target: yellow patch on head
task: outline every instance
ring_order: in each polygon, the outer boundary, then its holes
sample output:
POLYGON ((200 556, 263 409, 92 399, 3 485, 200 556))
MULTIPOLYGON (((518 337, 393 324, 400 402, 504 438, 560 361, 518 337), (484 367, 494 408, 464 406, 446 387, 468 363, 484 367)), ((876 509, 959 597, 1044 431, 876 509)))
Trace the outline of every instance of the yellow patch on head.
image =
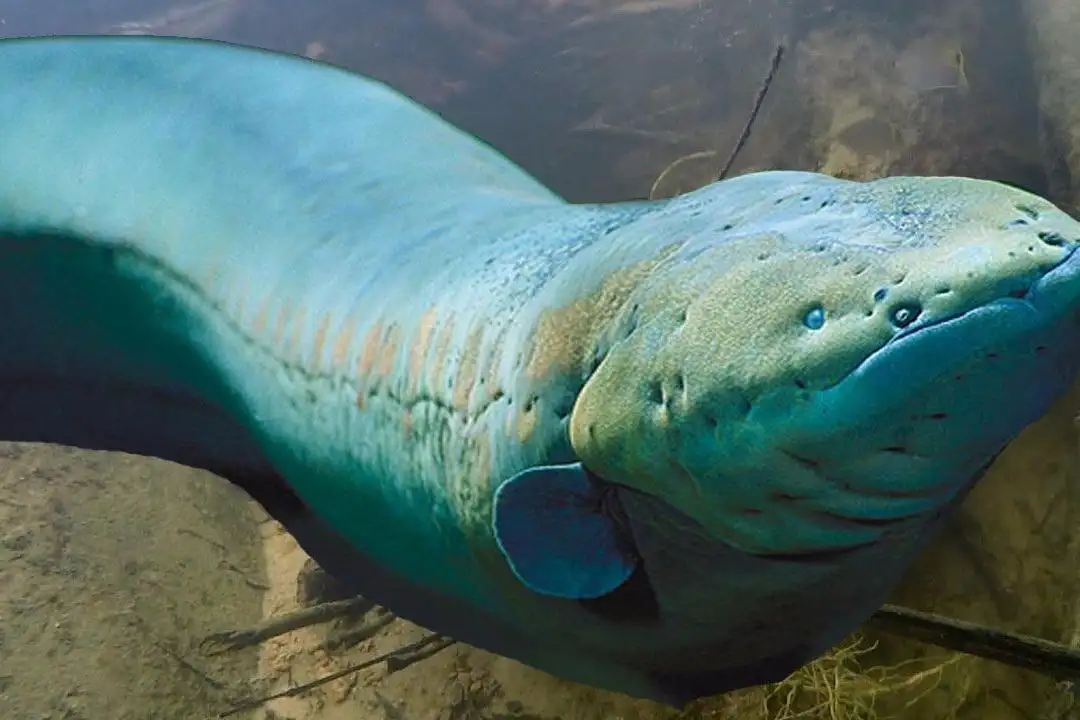
POLYGON ((635 288, 658 265, 678 250, 681 244, 673 244, 664 248, 657 256, 611 273, 596 291, 564 307, 544 311, 537 326, 531 351, 525 370, 528 379, 536 380, 567 373, 590 362, 596 340, 618 314, 635 288))

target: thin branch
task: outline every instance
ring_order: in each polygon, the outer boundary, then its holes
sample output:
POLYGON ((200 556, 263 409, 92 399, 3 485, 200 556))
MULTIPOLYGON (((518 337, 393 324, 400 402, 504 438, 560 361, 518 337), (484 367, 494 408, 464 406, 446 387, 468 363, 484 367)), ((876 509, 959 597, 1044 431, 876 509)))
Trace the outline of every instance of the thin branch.
POLYGON ((371 608, 374 604, 360 596, 353 598, 320 604, 312 607, 270 618, 256 625, 246 629, 212 634, 201 641, 199 647, 204 654, 212 656, 253 646, 279 635, 313 625, 326 622, 342 616, 360 614, 371 608))
POLYGON ((1034 671, 1058 680, 1074 681, 1080 679, 1080 649, 1031 636, 992 628, 951 618, 886 604, 870 620, 871 626, 889 633, 955 651, 978 656, 1013 666, 1034 671))
POLYGON ((416 644, 400 650, 387 660, 387 673, 391 674, 423 660, 431 657, 454 644, 456 641, 449 637, 430 634, 422 645, 416 644))
POLYGON ((424 657, 429 657, 436 652, 452 645, 454 641, 436 634, 431 634, 416 642, 380 655, 373 658, 347 667, 303 684, 293 686, 281 691, 249 700, 234 706, 218 715, 218 719, 228 717, 257 708, 275 699, 295 696, 333 681, 386 661, 389 671, 393 672, 424 657), (438 646, 438 649, 415 659, 409 659, 419 651, 428 646, 438 646), (407 661, 406 664, 390 669, 392 663, 395 659, 407 661))
POLYGON ((784 43, 778 44, 772 57, 770 68, 764 80, 757 93, 752 110, 740 135, 727 160, 719 172, 716 179, 721 180, 727 176, 737 157, 748 140, 754 123, 759 113, 768 92, 776 75, 785 50, 784 43))
POLYGON ((351 647, 372 637, 381 630, 397 620, 397 617, 388 611, 384 611, 368 619, 358 627, 351 628, 329 638, 318 645, 318 649, 330 652, 336 651, 343 647, 351 647))
MULTIPOLYGON (((957 652, 981 657, 1039 673, 1060 681, 1080 681, 1080 649, 1031 636, 993 628, 961 620, 892 605, 883 605, 868 622, 870 626, 885 632, 957 652)), ((437 634, 429 634, 421 640, 300 685, 238 704, 217 716, 224 718, 255 708, 276 699, 295 696, 338 679, 384 662, 390 674, 430 657, 455 644, 453 639, 437 634)), ((247 630, 215 635, 204 639, 203 645, 219 645, 205 653, 215 654, 256 644, 276 635, 346 614, 368 603, 362 597, 325 604, 270 620, 247 630)), ((356 630, 366 635, 393 620, 394 616, 387 612, 356 630)))

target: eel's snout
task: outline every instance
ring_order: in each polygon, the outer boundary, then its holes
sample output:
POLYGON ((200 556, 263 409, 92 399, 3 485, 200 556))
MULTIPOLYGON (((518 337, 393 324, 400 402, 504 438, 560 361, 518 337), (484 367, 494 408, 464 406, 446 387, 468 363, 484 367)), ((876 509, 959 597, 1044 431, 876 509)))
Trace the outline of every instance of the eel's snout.
POLYGON ((1080 309, 1080 251, 1080 224, 1073 223, 1078 234, 1069 241, 1058 231, 1039 232, 1039 237, 1043 242, 1052 243, 1063 248, 1065 255, 1059 264, 1052 268, 1037 279, 1023 298, 1033 303, 1040 312, 1061 314, 1071 312, 1075 315, 1080 309))
MULTIPOLYGON (((912 431, 901 414, 905 409, 956 425, 966 418, 974 423, 969 436, 980 444, 991 443, 990 421, 975 422, 983 413, 1008 418, 1009 438, 1036 418, 1071 382, 1080 366, 1080 224, 1056 209, 1041 212, 1041 223, 1016 234, 1004 229, 999 237, 960 246, 945 259, 946 273, 954 279, 932 294, 959 296, 940 309, 933 306, 933 297, 910 304, 922 311, 915 320, 871 353, 839 382, 817 394, 810 403, 820 408, 792 427, 802 437, 815 435, 812 425, 827 427, 862 426, 862 438, 874 434, 868 428, 891 428, 897 446, 904 445, 903 438, 920 435, 912 431), (1012 398, 998 406, 992 400, 1001 388, 1008 388, 1012 398)), ((936 435, 942 452, 960 453, 957 436, 942 437, 936 435)), ((922 455, 934 454, 926 446, 922 455)))
MULTIPOLYGON (((978 272, 998 272, 994 293, 953 314, 932 318, 901 333, 873 353, 838 384, 810 397, 781 432, 777 448, 801 467, 785 476, 818 488, 813 499, 789 503, 807 512, 792 512, 824 545, 851 546, 928 517, 967 488, 1010 440, 1046 412, 1052 403, 1067 391, 1080 370, 1080 224, 1055 210, 1041 228, 1030 232, 1049 244, 1055 260, 1034 270, 1011 272, 1007 261, 1000 265, 971 263, 971 270, 956 268, 962 277, 978 272), (827 523, 807 519, 814 511, 829 519, 827 523)), ((1040 251, 1029 241, 1006 251, 1006 255, 1040 251)), ((790 528, 765 533, 779 547, 790 528)))

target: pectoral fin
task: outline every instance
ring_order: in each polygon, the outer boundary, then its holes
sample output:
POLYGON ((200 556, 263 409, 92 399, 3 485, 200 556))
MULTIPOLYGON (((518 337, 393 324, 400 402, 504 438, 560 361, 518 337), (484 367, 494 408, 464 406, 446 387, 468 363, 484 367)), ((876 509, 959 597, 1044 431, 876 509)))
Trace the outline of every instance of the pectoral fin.
POLYGON ((630 538, 610 512, 605 496, 610 490, 594 479, 578 464, 534 467, 517 474, 502 484, 495 493, 493 519, 495 537, 513 572, 525 585, 537 593, 570 599, 588 599, 606 595, 621 585, 631 576, 639 561, 630 538))

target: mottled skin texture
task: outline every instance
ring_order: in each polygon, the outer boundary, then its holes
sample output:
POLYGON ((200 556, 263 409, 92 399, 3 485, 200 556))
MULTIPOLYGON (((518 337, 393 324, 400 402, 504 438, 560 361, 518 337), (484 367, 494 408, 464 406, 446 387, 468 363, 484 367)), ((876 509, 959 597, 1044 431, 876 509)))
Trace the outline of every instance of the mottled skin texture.
POLYGON ((671 703, 781 676, 842 637, 880 603, 940 520, 1002 447, 1065 390, 1078 366, 1076 223, 1044 201, 992 182, 902 178, 860 185, 805 173, 765 173, 722 182, 669 202, 570 206, 500 156, 378 84, 315 63, 222 45, 130 38, 0 41, 0 437, 125 450, 210 469, 244 487, 284 523, 322 564, 368 596, 429 627, 573 679, 671 703), (492 495, 500 483, 525 468, 578 460, 612 486, 621 521, 643 563, 638 573, 612 596, 581 602, 532 593, 511 573, 491 534, 492 495), (818 308, 825 322, 816 330, 805 323, 818 308))

